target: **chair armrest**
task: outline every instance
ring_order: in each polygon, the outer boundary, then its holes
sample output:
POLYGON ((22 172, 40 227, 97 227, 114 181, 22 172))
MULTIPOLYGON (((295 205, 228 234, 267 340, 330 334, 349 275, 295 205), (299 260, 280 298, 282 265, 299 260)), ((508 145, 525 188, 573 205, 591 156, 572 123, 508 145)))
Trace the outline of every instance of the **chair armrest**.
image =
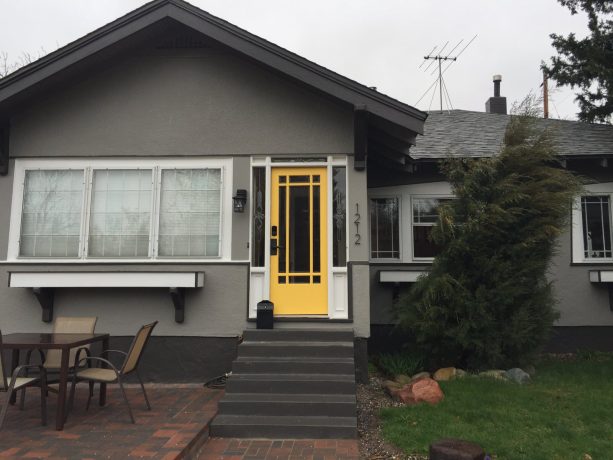
MULTIPOLYGON (((24 370, 27 371, 29 369, 38 369, 41 375, 46 375, 46 371, 42 365, 34 364, 24 364, 26 365, 21 365, 15 368, 11 376, 12 380, 17 378, 24 370)), ((26 376, 27 376, 27 372, 26 371, 26 376)))
MULTIPOLYGON (((87 357, 91 357, 91 355, 90 350, 86 347, 82 347, 77 349, 77 351, 74 362, 74 368, 76 369, 81 360, 80 357, 83 352, 84 352, 87 357)), ((90 364, 89 361, 88 364, 90 364)))
POLYGON ((104 363, 112 368, 117 375, 119 375, 119 371, 117 369, 110 361, 103 358, 97 357, 84 357, 76 364, 81 365, 81 362, 84 362, 95 361, 104 363))
POLYGON ((111 352, 115 353, 119 353, 125 356, 127 356, 127 352, 119 350, 111 349, 107 349, 102 352, 101 355, 105 355, 107 353, 111 353, 111 352))

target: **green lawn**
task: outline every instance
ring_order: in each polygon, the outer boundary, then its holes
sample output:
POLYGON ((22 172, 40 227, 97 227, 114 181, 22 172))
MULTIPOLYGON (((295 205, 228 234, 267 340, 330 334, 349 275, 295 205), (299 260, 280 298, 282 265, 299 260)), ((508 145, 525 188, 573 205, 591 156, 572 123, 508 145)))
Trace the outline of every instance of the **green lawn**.
POLYGON ((523 386, 508 382, 472 377, 466 379, 440 383, 446 399, 437 406, 420 405, 415 407, 390 408, 382 410, 383 434, 386 439, 409 453, 426 453, 431 442, 444 437, 460 438, 477 442, 489 453, 499 459, 578 459, 584 459, 587 453, 595 460, 613 458, 613 354, 562 362, 548 359, 536 366, 537 374, 531 384, 523 386))

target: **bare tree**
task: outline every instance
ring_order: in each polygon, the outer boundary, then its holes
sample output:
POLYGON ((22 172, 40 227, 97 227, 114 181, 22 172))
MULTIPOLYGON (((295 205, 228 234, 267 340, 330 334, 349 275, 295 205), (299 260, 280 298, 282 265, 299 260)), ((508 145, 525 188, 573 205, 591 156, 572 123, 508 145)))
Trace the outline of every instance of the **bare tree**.
POLYGON ((16 60, 11 60, 7 51, 0 51, 0 78, 3 78, 19 69, 20 68, 29 64, 39 59, 47 54, 42 45, 38 52, 35 54, 25 51, 22 52, 16 60))

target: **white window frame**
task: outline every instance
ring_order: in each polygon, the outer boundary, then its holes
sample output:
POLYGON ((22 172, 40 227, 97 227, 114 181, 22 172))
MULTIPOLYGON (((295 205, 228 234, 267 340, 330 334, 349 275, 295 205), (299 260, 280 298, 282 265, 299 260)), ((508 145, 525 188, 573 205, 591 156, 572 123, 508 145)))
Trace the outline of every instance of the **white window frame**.
POLYGON ((406 246, 403 240, 403 202, 402 195, 398 194, 383 194, 381 195, 377 194, 368 196, 368 221, 369 253, 369 259, 378 262, 388 262, 397 263, 402 261, 403 257, 403 247, 406 246), (398 248, 398 257, 372 257, 372 248, 373 244, 372 237, 372 231, 370 223, 371 222, 372 200, 381 200, 383 199, 396 199, 398 202, 398 219, 397 217, 399 247, 398 248))
POLYGON ((416 226, 432 227, 437 224, 415 224, 413 214, 413 207, 415 200, 430 199, 440 200, 443 199, 452 199, 455 197, 452 195, 422 195, 414 194, 410 196, 410 211, 409 220, 410 230, 409 228, 410 238, 411 238, 409 243, 411 248, 411 260, 416 261, 422 261, 430 263, 434 260, 434 257, 416 257, 415 254, 413 229, 415 225, 416 226))
MULTIPOLYGON (((585 185, 585 193, 583 193, 575 199, 571 213, 571 229, 572 251, 572 262, 579 264, 583 263, 588 264, 606 264, 610 265, 613 261, 613 257, 605 258, 593 258, 584 256, 585 252, 583 237, 584 230, 583 225, 581 202, 581 197, 597 195, 609 197, 609 213, 610 227, 613 234, 613 216, 611 213, 613 210, 613 182, 607 183, 591 184, 585 185)), ((612 241, 613 244, 613 235, 611 235, 612 241)))
POLYGON ((432 263, 435 258, 417 258, 413 256, 413 220, 412 211, 414 198, 437 199, 445 199, 454 198, 450 184, 446 181, 417 184, 412 184, 388 187, 372 188, 368 189, 369 206, 371 198, 383 198, 398 197, 400 201, 399 213, 400 239, 401 255, 399 259, 384 258, 374 258, 370 257, 371 252, 369 247, 369 261, 376 263, 387 263, 391 264, 400 263, 410 263, 427 265, 432 263))
POLYGON ((179 158, 139 159, 132 158, 110 159, 17 159, 15 163, 7 261, 26 263, 36 262, 55 263, 129 263, 189 262, 199 261, 214 262, 226 262, 231 260, 232 210, 232 172, 233 160, 229 158, 208 157, 206 158, 179 158), (87 256, 88 234, 90 217, 93 169, 151 169, 153 182, 152 187, 152 217, 150 223, 149 257, 138 257, 105 258, 87 256), (220 234, 220 248, 218 256, 172 257, 167 256, 157 257, 157 244, 159 220, 160 196, 159 183, 163 169, 221 169, 220 234), (78 257, 27 257, 19 256, 19 246, 25 178, 25 173, 30 170, 84 170, 83 202, 79 253, 78 257))

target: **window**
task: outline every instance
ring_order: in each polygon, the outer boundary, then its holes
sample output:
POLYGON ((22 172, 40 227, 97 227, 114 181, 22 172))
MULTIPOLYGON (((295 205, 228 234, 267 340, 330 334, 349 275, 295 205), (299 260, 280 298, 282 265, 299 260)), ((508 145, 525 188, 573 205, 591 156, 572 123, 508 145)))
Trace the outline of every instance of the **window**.
POLYGON ((392 198, 374 198, 370 200, 370 217, 371 239, 371 258, 396 259, 400 259, 399 226, 399 200, 396 196, 392 198))
POLYGON ((582 225, 583 247, 583 257, 586 259, 603 259, 612 257, 610 210, 610 199, 609 195, 594 195, 581 197, 581 211, 582 225))
POLYGON ((412 198, 412 224, 413 246, 413 258, 433 258, 440 252, 440 248, 431 240, 431 234, 433 226, 438 222, 438 216, 437 207, 451 199, 452 198, 429 198, 412 198))
POLYGON ((346 169, 343 167, 334 167, 332 180, 333 186, 333 194, 332 198, 333 204, 333 227, 332 231, 333 243, 333 267, 342 267, 346 266, 346 210, 346 169))
POLYGON ((231 166, 231 160, 118 160, 21 160, 16 162, 9 258, 29 258, 110 259, 211 258, 229 256, 230 244, 230 232, 225 238, 222 229, 230 231, 231 214, 222 212, 222 202, 231 203, 231 189, 223 186, 224 171, 231 166))

